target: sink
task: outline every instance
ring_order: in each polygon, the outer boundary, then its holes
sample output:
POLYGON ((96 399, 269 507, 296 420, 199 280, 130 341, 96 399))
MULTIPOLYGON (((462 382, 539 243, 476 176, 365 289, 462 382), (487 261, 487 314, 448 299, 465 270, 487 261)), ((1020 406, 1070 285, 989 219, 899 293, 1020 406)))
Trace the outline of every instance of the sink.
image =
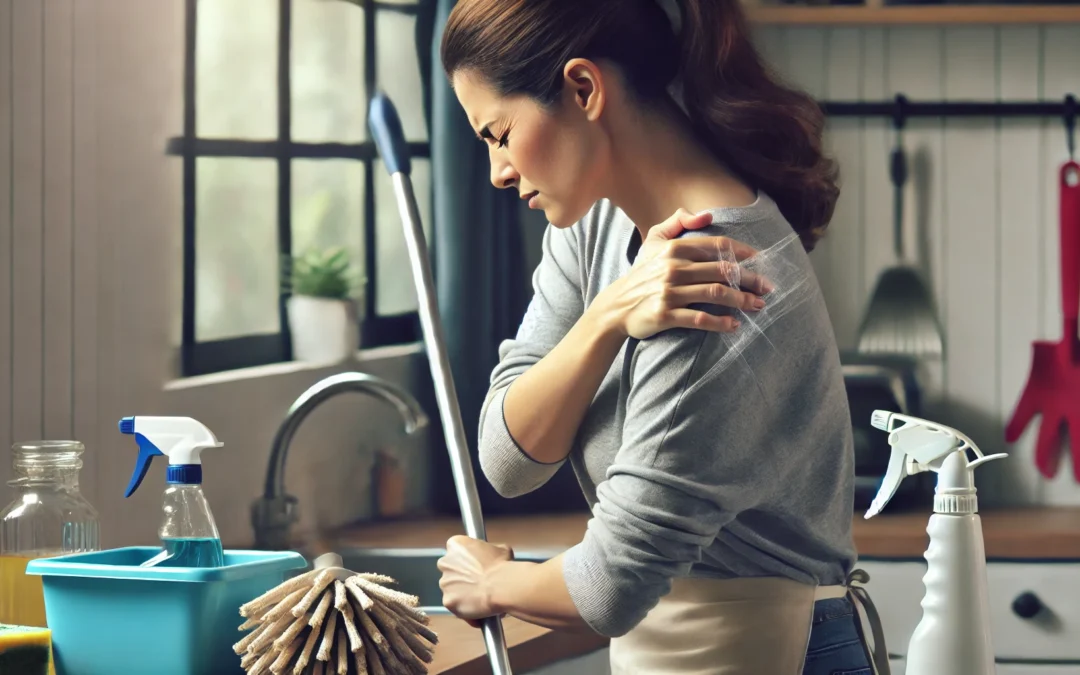
MULTIPOLYGON (((446 614, 450 613, 442 605, 442 594, 439 584, 441 574, 437 567, 437 560, 445 554, 445 549, 437 548, 346 548, 335 551, 342 557, 345 568, 358 573, 373 573, 380 574, 396 579, 397 585, 392 588, 419 597, 421 609, 429 614, 446 614)), ((542 563, 554 556, 558 552, 540 551, 515 551, 515 560, 542 563)), ((292 575, 304 573, 305 569, 293 571, 292 575)))

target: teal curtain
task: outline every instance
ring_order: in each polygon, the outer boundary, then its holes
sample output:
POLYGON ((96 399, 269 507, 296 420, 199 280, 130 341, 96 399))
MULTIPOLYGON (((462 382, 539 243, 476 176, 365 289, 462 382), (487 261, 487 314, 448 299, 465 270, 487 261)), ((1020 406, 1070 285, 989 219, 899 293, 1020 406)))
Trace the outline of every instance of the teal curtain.
MULTIPOLYGON (((456 0, 430 0, 421 10, 418 31, 424 25, 431 27, 430 54, 420 56, 429 65, 430 99, 427 104, 431 134, 434 205, 433 265, 448 351, 469 445, 474 452, 474 468, 485 512, 499 512, 510 508, 489 486, 475 460, 479 416, 491 372, 498 360, 498 343, 515 334, 531 294, 523 268, 525 261, 518 199, 515 191, 495 189, 490 183, 487 147, 479 142, 446 79, 438 53, 444 25, 456 0)), ((453 511, 457 508, 446 452, 436 452, 437 500, 440 510, 453 511)), ((515 500, 517 509, 528 508, 527 502, 515 500)))

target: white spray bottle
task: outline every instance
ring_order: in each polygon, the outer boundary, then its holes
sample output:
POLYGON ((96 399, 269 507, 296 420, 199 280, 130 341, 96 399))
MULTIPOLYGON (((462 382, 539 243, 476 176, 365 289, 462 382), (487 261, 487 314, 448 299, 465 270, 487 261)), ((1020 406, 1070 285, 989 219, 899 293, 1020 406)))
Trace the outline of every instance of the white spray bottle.
POLYGON ((1003 453, 985 456, 968 437, 955 429, 919 418, 879 410, 872 413, 872 426, 890 433, 891 457, 883 482, 865 517, 869 519, 880 512, 895 493, 903 477, 930 470, 938 473, 933 512, 928 523, 929 544, 924 556, 927 562, 922 603, 923 615, 908 644, 905 668, 906 675, 992 675, 996 674, 990 624, 984 543, 974 483, 974 469, 986 462, 1006 457, 1003 453), (969 461, 967 449, 974 451, 976 459, 969 461))
POLYGON ((163 517, 159 532, 163 547, 162 552, 143 563, 143 567, 218 567, 224 564, 223 550, 216 524, 202 489, 202 467, 200 454, 203 449, 223 446, 205 425, 189 417, 168 417, 136 416, 123 418, 118 425, 121 433, 134 436, 139 447, 139 455, 125 497, 130 497, 142 482, 154 456, 166 456, 169 462, 166 477, 167 487, 163 496, 163 517))

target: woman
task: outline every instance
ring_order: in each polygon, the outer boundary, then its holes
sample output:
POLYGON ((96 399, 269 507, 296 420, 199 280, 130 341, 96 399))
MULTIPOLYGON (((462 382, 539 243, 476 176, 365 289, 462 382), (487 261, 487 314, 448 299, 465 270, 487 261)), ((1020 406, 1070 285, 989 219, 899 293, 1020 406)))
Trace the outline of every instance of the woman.
POLYGON ((446 607, 472 621, 503 613, 552 628, 588 628, 610 637, 613 673, 864 674, 872 669, 851 600, 853 448, 847 399, 828 315, 807 256, 828 225, 837 196, 836 171, 821 150, 822 115, 811 98, 778 84, 760 63, 737 0, 682 0, 667 8, 654 0, 461 0, 449 17, 441 50, 446 72, 474 130, 489 147, 492 183, 516 191, 549 218, 533 298, 516 338, 503 344, 482 414, 479 452, 484 473, 502 495, 517 496, 541 486, 569 459, 594 513, 582 542, 542 565, 514 561, 508 548, 455 536, 439 564, 446 607))

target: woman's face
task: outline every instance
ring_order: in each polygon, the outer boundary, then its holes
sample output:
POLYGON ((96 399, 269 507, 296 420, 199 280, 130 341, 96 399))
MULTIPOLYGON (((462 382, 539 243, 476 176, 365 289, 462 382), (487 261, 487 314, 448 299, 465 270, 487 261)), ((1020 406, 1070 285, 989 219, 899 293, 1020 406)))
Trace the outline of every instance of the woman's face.
POLYGON ((492 183, 499 188, 515 188, 522 199, 529 199, 529 207, 543 210, 549 222, 558 227, 569 227, 586 215, 590 207, 602 197, 600 179, 602 175, 604 138, 598 124, 594 124, 596 100, 591 103, 570 83, 552 109, 544 109, 534 100, 526 96, 501 97, 479 77, 467 70, 454 74, 453 86, 475 132, 488 145, 492 183))

